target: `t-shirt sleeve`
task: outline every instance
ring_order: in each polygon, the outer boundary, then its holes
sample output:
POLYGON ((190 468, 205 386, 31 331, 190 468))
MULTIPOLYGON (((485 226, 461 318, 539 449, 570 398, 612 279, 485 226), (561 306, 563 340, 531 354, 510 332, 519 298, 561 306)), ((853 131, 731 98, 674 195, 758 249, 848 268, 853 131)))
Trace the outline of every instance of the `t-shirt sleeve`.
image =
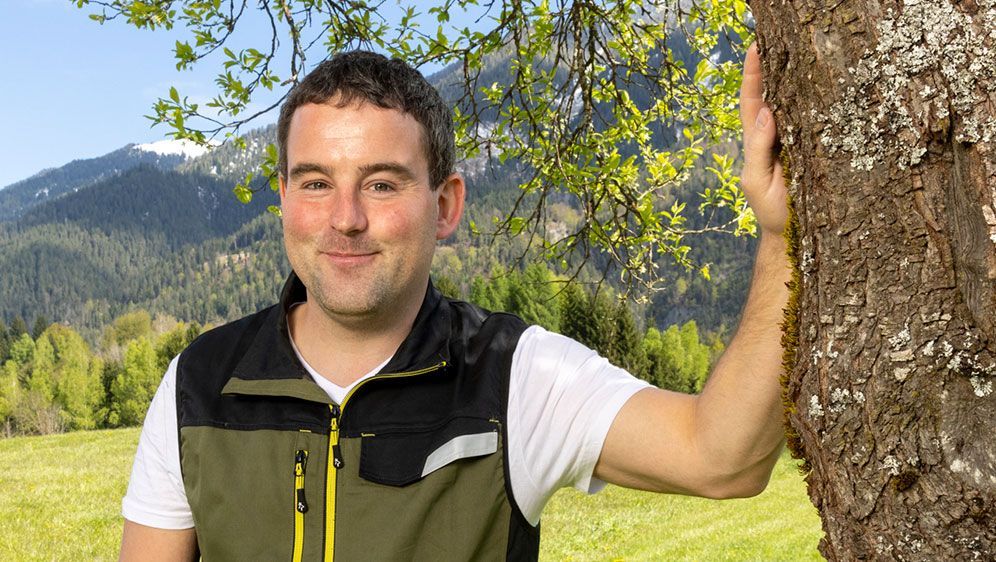
POLYGON ((592 475, 610 426, 625 402, 635 393, 652 385, 615 366, 591 349, 570 338, 533 326, 523 332, 513 356, 509 392, 508 417, 510 479, 516 505, 531 524, 538 524, 543 507, 558 488, 572 486, 587 493, 596 493, 606 486, 592 475))
POLYGON ((122 502, 122 515, 129 521, 152 527, 166 529, 186 529, 194 527, 193 519, 185 493, 180 472, 175 396, 177 358, 174 358, 166 372, 147 413, 138 445, 126 494, 122 502))

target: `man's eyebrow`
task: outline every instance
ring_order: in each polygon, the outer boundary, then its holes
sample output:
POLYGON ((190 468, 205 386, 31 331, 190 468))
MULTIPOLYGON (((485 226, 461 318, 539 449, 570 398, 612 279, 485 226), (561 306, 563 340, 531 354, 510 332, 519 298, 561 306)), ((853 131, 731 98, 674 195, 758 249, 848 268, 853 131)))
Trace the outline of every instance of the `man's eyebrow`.
POLYGON ((413 181, 417 179, 415 172, 405 165, 395 162, 379 162, 362 166, 359 168, 361 175, 365 176, 380 172, 388 172, 394 174, 404 181, 413 181))
POLYGON ((290 170, 289 175, 292 178, 296 178, 311 173, 319 173, 331 177, 333 174, 333 168, 316 163, 307 162, 303 162, 294 165, 290 170))

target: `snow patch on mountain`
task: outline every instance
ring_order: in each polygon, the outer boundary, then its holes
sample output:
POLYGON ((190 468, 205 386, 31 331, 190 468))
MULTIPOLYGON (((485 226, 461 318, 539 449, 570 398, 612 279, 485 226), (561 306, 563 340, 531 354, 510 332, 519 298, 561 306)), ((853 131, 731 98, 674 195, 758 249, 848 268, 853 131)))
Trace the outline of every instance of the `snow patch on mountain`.
POLYGON ((141 151, 150 152, 165 156, 172 155, 179 155, 189 159, 198 157, 208 152, 208 148, 200 146, 193 142, 185 139, 167 139, 150 143, 134 145, 133 148, 141 151))

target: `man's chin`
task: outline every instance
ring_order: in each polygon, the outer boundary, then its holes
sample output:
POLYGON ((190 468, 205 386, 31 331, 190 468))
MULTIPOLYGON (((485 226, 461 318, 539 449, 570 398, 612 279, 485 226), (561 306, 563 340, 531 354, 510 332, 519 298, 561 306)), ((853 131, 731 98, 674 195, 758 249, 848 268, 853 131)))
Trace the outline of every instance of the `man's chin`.
POLYGON ((334 320, 359 320, 375 318, 383 313, 383 307, 368 295, 339 292, 335 295, 324 295, 317 298, 317 303, 324 314, 334 320))

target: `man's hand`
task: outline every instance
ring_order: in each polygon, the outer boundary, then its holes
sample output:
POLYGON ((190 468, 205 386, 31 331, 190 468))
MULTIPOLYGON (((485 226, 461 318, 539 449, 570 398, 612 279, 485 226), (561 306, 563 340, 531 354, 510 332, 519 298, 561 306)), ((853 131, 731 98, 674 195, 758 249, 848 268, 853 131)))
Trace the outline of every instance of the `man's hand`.
POLYGON ((782 354, 780 320, 788 295, 786 285, 790 272, 782 234, 787 220, 786 193, 781 167, 776 154, 776 128, 770 111, 762 99, 760 62, 755 46, 748 49, 741 95, 741 115, 744 131, 745 168, 742 175, 745 194, 756 215, 761 233, 751 287, 738 330, 700 395, 693 396, 657 389, 648 389, 637 393, 625 404, 610 427, 594 475, 606 481, 627 487, 721 498, 753 495, 763 490, 780 453, 783 436, 780 375, 782 354))
POLYGON ((762 98, 763 89, 760 58, 755 44, 748 49, 745 61, 741 92, 740 112, 743 131, 743 142, 745 163, 742 175, 742 187, 749 204, 755 213, 762 236, 766 234, 781 235, 787 220, 786 190, 781 163, 775 153, 777 138, 776 128, 772 113, 762 98))

